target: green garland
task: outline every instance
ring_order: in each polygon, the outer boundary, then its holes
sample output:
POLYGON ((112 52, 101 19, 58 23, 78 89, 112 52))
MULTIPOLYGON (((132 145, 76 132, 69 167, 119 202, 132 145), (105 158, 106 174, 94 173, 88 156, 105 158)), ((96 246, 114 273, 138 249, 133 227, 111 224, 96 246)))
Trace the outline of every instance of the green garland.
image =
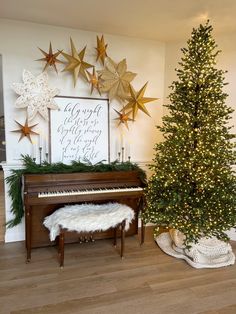
POLYGON ((134 170, 138 171, 140 178, 143 183, 146 183, 146 175, 144 171, 136 164, 130 162, 126 162, 120 163, 117 161, 107 164, 100 162, 96 164, 87 163, 87 164, 81 162, 73 161, 71 165, 67 165, 62 163, 49 163, 45 161, 40 165, 35 162, 29 155, 23 156, 22 157, 24 168, 25 169, 11 170, 12 174, 6 178, 6 182, 8 183, 9 187, 9 191, 8 193, 12 200, 11 212, 14 216, 13 220, 8 221, 6 225, 10 228, 18 225, 21 221, 24 215, 24 207, 22 197, 22 175, 29 173, 35 174, 52 173, 63 173, 86 172, 97 172, 120 171, 129 171, 134 170))

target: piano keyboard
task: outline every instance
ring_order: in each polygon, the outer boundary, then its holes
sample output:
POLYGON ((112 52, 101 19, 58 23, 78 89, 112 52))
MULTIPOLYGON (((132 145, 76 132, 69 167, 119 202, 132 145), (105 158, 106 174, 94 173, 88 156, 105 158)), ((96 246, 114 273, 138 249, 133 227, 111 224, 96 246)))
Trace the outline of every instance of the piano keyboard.
POLYGON ((134 192, 143 191, 143 188, 139 187, 128 187, 124 188, 113 188, 109 189, 104 188, 100 189, 80 190, 64 191, 46 192, 38 193, 38 197, 40 198, 55 197, 67 196, 74 195, 84 195, 95 194, 114 193, 125 192, 129 193, 130 192, 134 192))

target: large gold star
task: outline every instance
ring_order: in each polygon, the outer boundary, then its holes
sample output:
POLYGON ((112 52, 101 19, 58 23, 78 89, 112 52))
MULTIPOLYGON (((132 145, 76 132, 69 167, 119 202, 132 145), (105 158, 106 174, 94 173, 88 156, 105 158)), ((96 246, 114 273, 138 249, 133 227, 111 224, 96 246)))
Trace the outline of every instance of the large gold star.
POLYGON ((94 89, 98 89, 97 90, 101 96, 100 86, 99 79, 100 78, 96 75, 95 68, 94 66, 93 68, 93 72, 91 75, 91 73, 87 71, 88 76, 89 78, 88 80, 91 85, 91 94, 92 94, 94 89))
POLYGON ((127 69, 126 59, 124 59, 117 64, 111 59, 112 58, 107 57, 105 67, 103 70, 99 71, 98 72, 100 76, 101 82, 101 86, 100 88, 102 92, 108 92, 109 101, 110 100, 117 98, 122 101, 126 100, 125 99, 129 94, 129 83, 133 80, 136 75, 136 73, 128 72, 127 69))
POLYGON ((32 144, 32 141, 30 135, 31 134, 36 134, 36 135, 40 134, 35 132, 31 129, 34 127, 39 124, 35 124, 31 126, 28 125, 28 120, 27 118, 24 125, 23 125, 18 122, 15 119, 15 121, 20 127, 20 129, 14 130, 10 132, 14 132, 21 133, 21 135, 19 139, 19 142, 23 137, 27 137, 32 144))
POLYGON ((106 44, 105 43, 103 34, 100 40, 98 36, 97 37, 97 48, 96 46, 97 53, 97 57, 96 61, 100 60, 104 66, 105 59, 107 56, 106 50, 108 45, 106 44))
POLYGON ((159 98, 150 98, 144 97, 144 94, 148 83, 146 83, 137 93, 131 85, 131 84, 129 85, 130 89, 130 96, 126 98, 128 101, 128 102, 124 108, 125 110, 131 108, 132 108, 133 119, 135 118, 139 109, 143 111, 146 114, 150 116, 144 104, 158 99, 159 98))
POLYGON ((46 63, 43 70, 44 71, 49 67, 47 66, 52 66, 57 73, 56 63, 64 63, 56 58, 61 54, 62 51, 59 51, 55 53, 53 53, 51 42, 50 41, 49 51, 48 53, 43 50, 42 49, 38 47, 38 49, 42 52, 45 57, 40 59, 35 60, 38 61, 45 61, 46 63))
POLYGON ((71 38, 70 39, 72 55, 67 54, 62 52, 62 55, 66 58, 68 62, 66 66, 63 71, 68 71, 72 73, 73 73, 74 87, 76 84, 77 78, 80 76, 86 80, 87 82, 88 80, 86 73, 86 69, 93 67, 94 66, 88 63, 83 60, 84 58, 86 47, 86 45, 78 54, 77 52, 73 42, 71 38))
POLYGON ((128 129, 129 129, 128 125, 128 121, 134 121, 133 119, 129 118, 129 116, 132 111, 132 110, 126 113, 124 108, 120 111, 122 112, 120 112, 115 109, 114 108, 115 112, 120 116, 117 118, 115 118, 115 120, 119 120, 118 126, 122 123, 123 125, 124 123, 127 128, 128 129))

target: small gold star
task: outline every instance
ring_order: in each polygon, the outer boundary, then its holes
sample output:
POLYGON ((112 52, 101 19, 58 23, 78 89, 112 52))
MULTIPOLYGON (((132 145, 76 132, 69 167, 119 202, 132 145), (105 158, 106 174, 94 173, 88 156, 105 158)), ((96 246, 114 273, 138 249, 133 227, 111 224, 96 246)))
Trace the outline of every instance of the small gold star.
POLYGON ((88 80, 91 85, 91 94, 92 94, 94 89, 98 89, 97 90, 101 96, 100 86, 99 79, 100 78, 96 75, 95 68, 96 67, 93 67, 93 71, 92 75, 89 71, 86 71, 88 75, 89 79, 88 80))
POLYGON ((12 132, 22 133, 21 134, 21 135, 18 142, 24 137, 27 137, 32 144, 32 141, 30 135, 31 134, 36 134, 36 135, 40 134, 33 131, 32 132, 32 128, 36 126, 37 125, 39 124, 35 124, 31 126, 28 125, 28 119, 26 119, 25 124, 25 125, 20 124, 20 123, 15 120, 15 121, 20 127, 20 129, 11 131, 12 132))
POLYGON ((118 126, 122 123, 123 125, 124 123, 127 128, 128 129, 129 129, 128 125, 128 121, 134 121, 133 119, 129 118, 129 116, 132 111, 132 110, 126 113, 124 108, 120 111, 122 112, 120 112, 115 109, 114 108, 115 112, 120 116, 117 118, 115 118, 115 120, 119 120, 118 126))
POLYGON ((131 84, 129 85, 130 89, 130 96, 126 98, 128 101, 129 102, 125 105, 124 109, 127 109, 132 108, 133 118, 133 120, 136 116, 139 109, 143 111, 146 114, 150 116, 144 104, 158 99, 159 98, 153 98, 143 97, 148 83, 146 83, 137 93, 131 85, 131 84))
POLYGON ((101 61, 104 66, 105 59, 107 56, 106 50, 108 45, 106 43, 105 45, 104 38, 103 34, 100 40, 98 36, 97 37, 97 48, 96 46, 97 53, 97 57, 96 61, 101 60, 101 61))
POLYGON ((49 51, 48 53, 43 50, 42 49, 38 47, 38 49, 42 52, 45 57, 40 59, 35 60, 38 61, 45 61, 46 63, 43 70, 44 71, 49 67, 47 66, 52 66, 56 72, 57 73, 56 63, 64 63, 56 58, 61 54, 62 51, 59 51, 55 53, 53 53, 52 48, 51 42, 50 41, 49 51))

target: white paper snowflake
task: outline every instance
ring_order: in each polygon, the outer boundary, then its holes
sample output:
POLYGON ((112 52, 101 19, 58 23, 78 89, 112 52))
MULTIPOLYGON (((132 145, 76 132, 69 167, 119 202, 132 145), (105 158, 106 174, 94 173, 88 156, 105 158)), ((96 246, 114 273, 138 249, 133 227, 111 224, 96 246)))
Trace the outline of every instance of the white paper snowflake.
POLYGON ((59 94, 59 90, 56 88, 53 89, 48 86, 48 75, 44 72, 36 77, 29 71, 23 69, 23 83, 13 83, 12 86, 13 90, 20 96, 16 101, 15 106, 18 108, 27 108, 27 115, 29 121, 33 119, 38 112, 44 119, 48 120, 48 109, 59 109, 54 99, 57 94, 59 94))

